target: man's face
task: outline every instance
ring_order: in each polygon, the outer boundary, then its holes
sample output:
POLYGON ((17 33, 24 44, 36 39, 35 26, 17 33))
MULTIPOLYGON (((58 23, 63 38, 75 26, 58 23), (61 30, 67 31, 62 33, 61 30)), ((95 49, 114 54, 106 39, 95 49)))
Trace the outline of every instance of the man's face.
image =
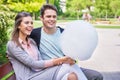
POLYGON ((56 27, 57 15, 56 11, 55 11, 51 9, 47 9, 47 11, 46 9, 43 16, 41 16, 42 23, 43 21, 43 26, 46 28, 50 28, 48 29, 55 28, 56 27))

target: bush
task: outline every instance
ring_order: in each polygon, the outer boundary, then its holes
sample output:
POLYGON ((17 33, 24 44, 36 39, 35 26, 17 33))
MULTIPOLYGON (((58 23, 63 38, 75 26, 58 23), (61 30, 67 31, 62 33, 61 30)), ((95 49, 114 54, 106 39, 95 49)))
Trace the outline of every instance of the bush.
POLYGON ((0 64, 6 61, 6 53, 5 55, 6 51, 6 44, 8 40, 9 39, 8 34, 10 34, 10 30, 13 23, 13 19, 15 14, 10 12, 5 11, 3 12, 4 11, 0 12, 0 64))

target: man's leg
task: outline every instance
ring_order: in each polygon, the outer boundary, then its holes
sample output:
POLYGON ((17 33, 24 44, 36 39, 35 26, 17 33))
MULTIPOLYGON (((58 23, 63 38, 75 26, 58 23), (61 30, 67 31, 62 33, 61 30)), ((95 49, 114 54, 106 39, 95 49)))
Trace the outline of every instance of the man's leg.
POLYGON ((87 69, 83 68, 81 68, 81 69, 86 76, 88 80, 103 80, 103 78, 102 74, 94 70, 87 69))
POLYGON ((73 72, 69 74, 67 80, 78 80, 78 78, 76 74, 76 73, 73 72))

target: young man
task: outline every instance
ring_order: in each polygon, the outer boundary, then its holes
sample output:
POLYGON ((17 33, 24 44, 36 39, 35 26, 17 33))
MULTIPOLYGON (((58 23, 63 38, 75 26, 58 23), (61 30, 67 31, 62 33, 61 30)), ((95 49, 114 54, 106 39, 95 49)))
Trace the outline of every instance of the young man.
MULTIPOLYGON (((41 28, 37 28, 33 30, 30 36, 30 37, 34 39, 38 47, 39 51, 40 51, 43 58, 44 59, 49 60, 47 59, 62 57, 64 56, 64 54, 61 49, 60 45, 59 40, 61 33, 63 30, 62 28, 58 27, 56 27, 57 17, 57 10, 53 5, 47 4, 45 6, 44 4, 40 11, 41 15, 40 17, 43 24, 43 27, 41 28)), ((89 80, 103 80, 103 77, 99 72, 87 69, 81 68, 84 73, 88 79, 89 80)))

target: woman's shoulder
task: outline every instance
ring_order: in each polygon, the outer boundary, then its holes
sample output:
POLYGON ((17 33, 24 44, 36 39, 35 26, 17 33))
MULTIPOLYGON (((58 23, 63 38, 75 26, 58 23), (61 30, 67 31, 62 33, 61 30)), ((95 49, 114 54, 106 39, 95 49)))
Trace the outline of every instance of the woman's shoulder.
POLYGON ((16 45, 14 41, 10 40, 7 42, 7 46, 15 46, 16 45))
POLYGON ((15 44, 14 41, 10 40, 6 43, 10 45, 11 44, 15 44))

